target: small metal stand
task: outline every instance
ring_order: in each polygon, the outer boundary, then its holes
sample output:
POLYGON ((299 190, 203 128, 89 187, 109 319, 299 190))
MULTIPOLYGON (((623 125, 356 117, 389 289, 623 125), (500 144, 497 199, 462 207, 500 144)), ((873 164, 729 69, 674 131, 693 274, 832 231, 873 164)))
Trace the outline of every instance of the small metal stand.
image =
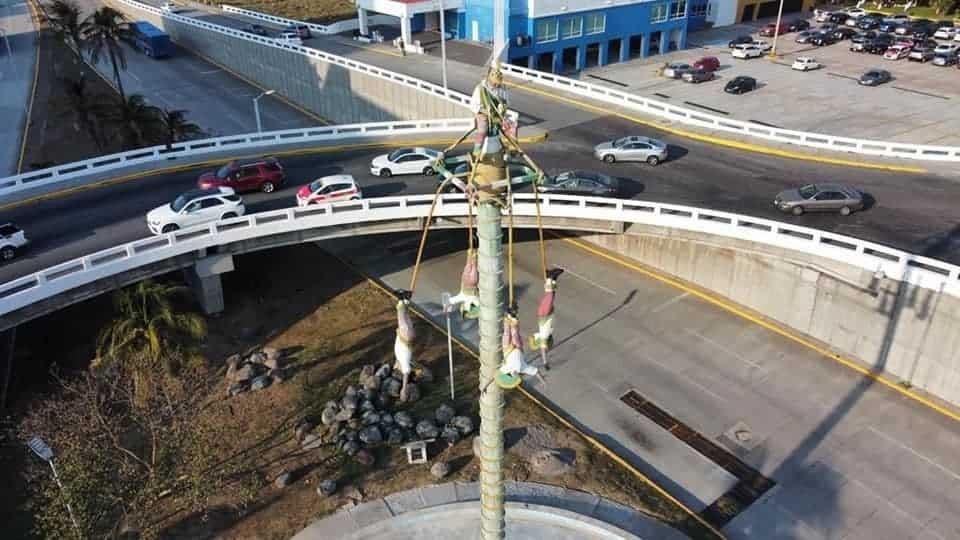
POLYGON ((427 439, 425 440, 414 441, 403 445, 400 447, 406 449, 408 461, 409 464, 424 464, 428 462, 428 456, 426 444, 435 441, 435 439, 427 439))

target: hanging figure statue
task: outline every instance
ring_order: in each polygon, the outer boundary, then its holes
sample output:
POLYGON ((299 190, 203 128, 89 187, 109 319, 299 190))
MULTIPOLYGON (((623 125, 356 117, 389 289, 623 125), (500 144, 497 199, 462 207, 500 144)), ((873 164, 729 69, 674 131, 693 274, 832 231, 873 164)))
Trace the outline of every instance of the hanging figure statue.
POLYGON ((478 287, 479 277, 477 262, 477 254, 475 250, 469 249, 467 255, 467 259, 461 275, 461 286, 459 294, 453 296, 450 300, 451 304, 458 305, 461 315, 464 319, 475 319, 479 317, 479 291, 478 287))
POLYGON ((499 370, 502 373, 514 377, 525 375, 538 377, 542 383, 546 384, 538 369, 526 362, 523 347, 523 341, 519 331, 519 322, 517 318, 517 308, 515 304, 506 311, 503 321, 504 326, 503 331, 502 344, 504 360, 499 370))
POLYGON ((530 347, 533 349, 539 349, 540 351, 544 369, 549 371, 549 365, 547 359, 547 351, 552 345, 552 341, 554 317, 554 310, 557 279, 563 271, 562 269, 552 269, 547 272, 544 285, 544 295, 538 308, 538 331, 530 336, 530 347))
POLYGON ((413 343, 416 337, 414 326, 409 311, 409 307, 411 295, 409 291, 401 290, 397 292, 399 300, 396 305, 397 317, 398 322, 394 350, 396 361, 394 368, 399 370, 402 374, 401 401, 406 401, 408 383, 412 372, 413 360, 413 343))
POLYGON ((516 126, 508 117, 507 113, 508 93, 503 81, 503 77, 498 60, 490 68, 484 81, 476 86, 471 97, 470 107, 475 116, 476 128, 476 136, 474 142, 474 152, 480 151, 485 139, 489 137, 496 137, 499 131, 514 138, 516 134, 516 126), (501 119, 499 127, 491 124, 497 121, 497 116, 501 119))

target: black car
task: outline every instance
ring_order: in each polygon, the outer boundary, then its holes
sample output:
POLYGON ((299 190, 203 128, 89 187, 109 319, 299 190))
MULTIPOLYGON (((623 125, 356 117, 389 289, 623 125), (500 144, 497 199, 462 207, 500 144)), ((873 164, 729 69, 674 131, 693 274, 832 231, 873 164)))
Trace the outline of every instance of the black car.
POLYGON ((878 28, 881 32, 894 32, 897 27, 901 24, 899 21, 891 20, 882 20, 878 28))
POLYGON ((879 55, 885 53, 888 48, 893 44, 893 39, 885 34, 883 34, 875 38, 864 43, 863 51, 871 54, 875 54, 879 55))
POLYGON ((687 82, 694 83, 699 83, 713 80, 715 76, 714 71, 701 69, 697 70, 690 70, 682 75, 682 79, 687 82))
POLYGON ((922 45, 917 45, 912 48, 908 57, 908 61, 918 61, 924 63, 928 61, 933 60, 935 55, 934 48, 922 45))
POLYGON ((848 13, 842 12, 835 12, 829 16, 825 22, 834 23, 840 25, 844 24, 849 17, 848 13))
POLYGON ((873 69, 868 71, 861 76, 859 80, 859 84, 867 86, 875 86, 891 81, 892 77, 889 71, 878 69, 873 69))
POLYGON ((537 188, 541 193, 548 193, 610 197, 619 195, 619 179, 599 173, 580 171, 567 171, 554 176, 547 177, 537 188))
POLYGON ((860 18, 856 26, 862 30, 871 30, 879 28, 881 24, 881 20, 879 19, 867 16, 865 16, 860 18))
POLYGON ((833 32, 833 37, 838 41, 849 39, 856 35, 857 35, 857 31, 851 28, 843 27, 839 28, 833 32))
POLYGON ((825 46, 830 45, 837 42, 837 40, 834 34, 835 31, 828 32, 821 32, 817 34, 810 39, 810 43, 817 46, 825 46))
POLYGON ((748 76, 737 76, 726 84, 724 90, 726 93, 737 94, 742 94, 757 89, 757 80, 748 76))
POLYGON ((736 37, 728 42, 728 48, 733 48, 741 44, 746 44, 753 43, 754 39, 748 35, 741 35, 736 37))
POLYGON ((246 32, 262 36, 267 36, 268 32, 264 27, 258 24, 247 24, 241 29, 246 32))
MULTIPOLYGON (((511 179, 515 179, 519 177, 528 176, 536 174, 534 170, 528 166, 522 158, 510 156, 506 160, 506 164, 508 173, 511 179)), ((453 169, 452 173, 457 175, 465 184, 469 177, 468 173, 470 169, 470 163, 462 163, 453 169)), ((460 189, 452 182, 443 190, 447 193, 459 193, 460 189)), ((443 176, 436 175, 437 185, 432 189, 436 190, 444 180, 443 176)))
POLYGON ((859 32, 857 34, 850 38, 853 43, 863 43, 870 40, 877 38, 880 34, 876 31, 872 30, 865 31, 859 32))
POLYGON ((811 25, 807 20, 802 19, 798 19, 788 23, 788 32, 797 32, 809 29, 811 25))

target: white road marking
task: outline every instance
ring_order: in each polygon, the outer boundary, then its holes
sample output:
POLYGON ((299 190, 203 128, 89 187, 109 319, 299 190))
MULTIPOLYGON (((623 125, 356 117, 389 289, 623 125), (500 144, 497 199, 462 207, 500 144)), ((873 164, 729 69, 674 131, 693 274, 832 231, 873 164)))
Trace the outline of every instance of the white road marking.
POLYGON ((219 69, 213 69, 215 70, 201 71, 200 74, 203 75, 207 75, 221 72, 221 70, 219 69))
POLYGON ((133 72, 129 71, 125 71, 124 74, 129 76, 139 83, 141 83, 142 82, 140 78, 136 76, 133 72))
POLYGON ((654 314, 659 312, 662 310, 667 308, 689 296, 689 292, 688 291, 669 299, 649 310, 649 314, 654 314))
POLYGON ((888 442, 893 444, 909 452, 923 461, 935 467, 941 471, 952 477, 956 480, 960 480, 960 475, 952 470, 928 457, 920 453, 911 447, 904 444, 895 438, 894 438, 871 426, 867 429, 873 433, 879 436, 888 442))
POLYGON ((694 330, 686 329, 684 331, 695 336, 714 347, 727 354, 739 359, 743 362, 758 369, 762 369, 762 366, 725 347, 718 342, 707 337, 694 330))
POLYGON ((611 295, 616 296, 619 294, 615 291, 591 280, 588 278, 573 271, 568 267, 561 265, 556 265, 560 268, 563 269, 565 273, 568 273, 573 276, 611 295))

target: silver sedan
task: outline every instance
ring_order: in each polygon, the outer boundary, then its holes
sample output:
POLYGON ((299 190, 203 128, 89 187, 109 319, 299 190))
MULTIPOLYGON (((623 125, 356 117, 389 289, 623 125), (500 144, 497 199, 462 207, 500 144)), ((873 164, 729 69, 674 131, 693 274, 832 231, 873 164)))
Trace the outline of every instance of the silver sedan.
POLYGON ((855 189, 842 184, 825 183, 823 184, 809 184, 799 188, 782 191, 774 198, 774 204, 779 210, 797 215, 807 212, 838 212, 842 215, 848 215, 854 211, 864 209, 864 199, 862 193, 855 189))
POLYGON ((667 159, 668 153, 667 144, 658 140, 641 136, 630 136, 597 145, 594 150, 595 157, 609 163, 614 163, 618 161, 643 161, 654 166, 667 159))

